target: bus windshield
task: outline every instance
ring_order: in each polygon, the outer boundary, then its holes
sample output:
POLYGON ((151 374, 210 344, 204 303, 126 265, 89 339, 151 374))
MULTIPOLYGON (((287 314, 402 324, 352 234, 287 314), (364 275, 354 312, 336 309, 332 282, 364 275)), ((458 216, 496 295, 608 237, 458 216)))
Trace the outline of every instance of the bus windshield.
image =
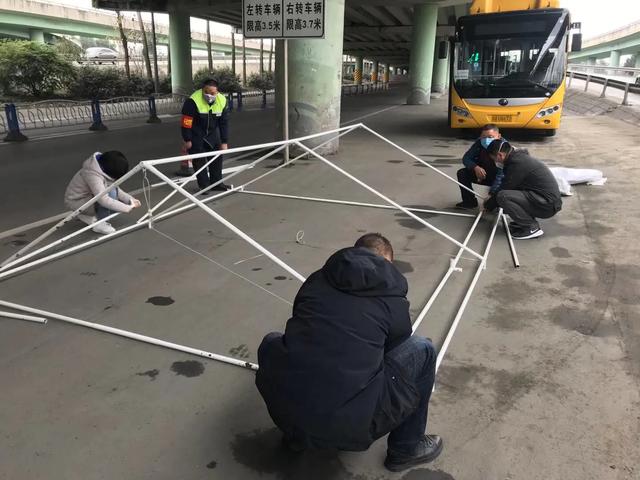
POLYGON ((566 10, 551 10, 543 12, 524 12, 470 16, 461 18, 458 26, 459 40, 455 47, 453 76, 456 90, 462 98, 507 98, 548 97, 560 86, 565 77, 568 18, 566 10))

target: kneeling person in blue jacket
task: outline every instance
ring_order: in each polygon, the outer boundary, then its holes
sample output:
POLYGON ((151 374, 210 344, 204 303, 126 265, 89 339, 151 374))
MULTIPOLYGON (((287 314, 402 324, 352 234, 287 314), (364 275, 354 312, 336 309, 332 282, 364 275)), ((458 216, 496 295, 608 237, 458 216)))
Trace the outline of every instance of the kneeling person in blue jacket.
POLYGON ((406 279, 393 264, 393 249, 389 241, 379 233, 362 236, 353 247, 340 250, 331 256, 322 269, 312 274, 302 286, 294 302, 292 318, 288 320, 284 334, 271 332, 264 339, 258 351, 259 367, 256 383, 273 420, 283 433, 285 444, 296 451, 309 446, 354 451, 364 451, 377 439, 389 433, 386 467, 394 472, 434 460, 441 452, 444 443, 438 435, 425 435, 429 401, 435 374, 436 351, 429 340, 412 335, 406 279))

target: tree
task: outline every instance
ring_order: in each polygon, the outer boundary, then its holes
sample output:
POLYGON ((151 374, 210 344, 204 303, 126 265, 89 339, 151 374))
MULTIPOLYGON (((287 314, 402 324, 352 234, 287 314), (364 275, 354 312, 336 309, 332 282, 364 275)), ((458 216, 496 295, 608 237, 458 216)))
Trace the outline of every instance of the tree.
POLYGON ((142 35, 143 52, 143 56, 145 64, 147 77, 149 80, 153 80, 148 45, 146 32, 140 11, 137 12, 138 21, 142 35))
POLYGON ((120 38, 124 53, 125 65, 125 71, 128 78, 130 78, 131 74, 130 67, 130 61, 127 36, 126 36, 123 25, 122 16, 120 10, 116 10, 118 31, 119 31, 120 38))
POLYGON ((630 55, 626 60, 623 66, 623 67, 628 68, 634 68, 636 64, 637 55, 630 55))
POLYGON ((83 53, 83 48, 79 45, 72 41, 66 38, 62 37, 58 37, 55 42, 54 45, 56 52, 66 59, 70 61, 80 61, 82 57, 83 53))
POLYGON ((201 88, 204 80, 210 78, 217 80, 219 84, 219 90, 224 93, 232 93, 241 91, 240 78, 234 73, 230 67, 222 67, 209 71, 207 68, 198 70, 194 76, 194 85, 195 89, 201 88))
POLYGON ((20 90, 25 91, 34 96, 38 97, 51 94, 57 90, 65 88, 74 79, 75 71, 71 63, 60 55, 52 46, 29 41, 0 41, 0 84, 5 92, 20 90))

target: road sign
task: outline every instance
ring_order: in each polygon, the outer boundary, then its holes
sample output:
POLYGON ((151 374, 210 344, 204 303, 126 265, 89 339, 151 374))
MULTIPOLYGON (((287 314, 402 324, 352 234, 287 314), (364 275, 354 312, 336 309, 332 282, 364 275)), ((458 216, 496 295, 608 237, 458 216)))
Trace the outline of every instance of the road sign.
POLYGON ((273 38, 277 39, 314 38, 324 38, 325 32, 325 0, 243 0, 243 29, 245 38, 273 38))

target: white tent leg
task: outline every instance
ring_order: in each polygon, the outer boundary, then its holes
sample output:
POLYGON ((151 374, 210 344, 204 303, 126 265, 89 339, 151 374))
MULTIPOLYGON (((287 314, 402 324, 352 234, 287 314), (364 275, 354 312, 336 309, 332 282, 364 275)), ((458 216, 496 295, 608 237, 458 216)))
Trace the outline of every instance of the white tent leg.
POLYGON ((181 345, 136 333, 117 328, 90 322, 42 310, 0 300, 0 305, 7 308, 34 314, 93 329, 116 335, 134 340, 151 344, 218 361, 248 369, 254 370, 258 370, 258 365, 253 363, 247 362, 197 349, 181 345))
POLYGON ((507 239, 511 253, 514 265, 515 268, 519 268, 520 264, 511 233, 509 229, 508 222, 505 214, 503 214, 502 219, 507 239))
POLYGON ((502 214, 502 209, 500 208, 492 229, 491 234, 485 249, 482 262, 478 266, 475 274, 449 330, 441 347, 438 353, 436 364, 436 372, 440 366, 464 312, 482 272, 484 271, 490 251, 495 235, 498 224, 500 222, 502 214))
MULTIPOLYGON (((455 258, 451 261, 450 266, 439 284, 416 319, 412 327, 412 333, 415 333, 434 303, 452 274, 456 269, 459 261, 465 249, 461 248, 455 258)), ((466 246, 470 240, 484 212, 480 211, 475 220, 468 234, 463 243, 466 246)))
MULTIPOLYGON (((301 196, 281 194, 267 192, 251 191, 243 188, 240 193, 252 195, 302 200, 307 201, 334 204, 338 204, 392 210, 398 210, 394 207, 389 205, 375 204, 359 202, 311 197, 301 196)), ((417 213, 424 213, 439 214, 448 216, 467 217, 474 217, 474 215, 468 214, 444 211, 415 208, 407 208, 407 210, 417 213)))
POLYGON ((298 142, 295 142, 299 147, 309 152, 309 153, 349 178, 367 190, 381 198, 388 203, 428 228, 445 238, 459 247, 463 248, 468 252, 478 259, 482 259, 482 256, 473 250, 459 242, 444 232, 410 211, 375 189, 371 187, 346 171, 318 154, 302 144, 298 142))
POLYGON ((47 324, 47 319, 45 318, 13 313, 9 312, 0 311, 0 317, 2 317, 23 320, 38 323, 47 324))

